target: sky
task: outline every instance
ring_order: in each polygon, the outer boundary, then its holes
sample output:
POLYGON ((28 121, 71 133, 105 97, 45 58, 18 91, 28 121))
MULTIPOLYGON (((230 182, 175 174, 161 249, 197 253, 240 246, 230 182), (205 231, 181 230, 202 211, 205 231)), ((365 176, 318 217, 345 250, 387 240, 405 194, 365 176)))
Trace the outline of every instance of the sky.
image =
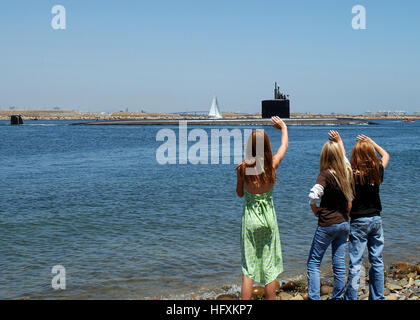
POLYGON ((0 108, 36 109, 57 107, 82 111, 109 112, 123 110, 157 112, 201 111, 210 109, 212 97, 217 96, 221 111, 252 113, 261 112, 261 100, 272 98, 275 80, 283 91, 291 96, 291 112, 338 113, 359 113, 382 110, 405 110, 409 112, 420 112, 419 84, 420 70, 420 0, 395 1, 375 0, 253 0, 136 1, 60 0, 1 0, 0 5, 0 108), (54 30, 50 24, 54 16, 50 11, 57 4, 66 8, 66 30, 54 30), (366 30, 352 29, 352 7, 361 4, 366 8, 366 30))

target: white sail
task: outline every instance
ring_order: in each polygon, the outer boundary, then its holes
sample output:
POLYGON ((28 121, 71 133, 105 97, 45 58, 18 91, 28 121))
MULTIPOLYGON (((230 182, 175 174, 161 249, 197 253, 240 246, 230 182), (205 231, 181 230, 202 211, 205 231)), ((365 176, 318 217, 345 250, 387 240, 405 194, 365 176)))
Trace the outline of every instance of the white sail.
POLYGON ((218 105, 217 98, 218 97, 214 97, 212 103, 208 116, 210 117, 217 118, 222 118, 222 116, 218 105))

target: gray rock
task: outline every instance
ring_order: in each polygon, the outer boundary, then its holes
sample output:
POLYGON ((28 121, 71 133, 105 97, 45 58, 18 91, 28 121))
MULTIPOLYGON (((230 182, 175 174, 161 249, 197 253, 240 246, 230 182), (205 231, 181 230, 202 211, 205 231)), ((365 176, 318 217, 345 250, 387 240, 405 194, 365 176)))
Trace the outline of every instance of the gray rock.
POLYGON ((413 286, 415 282, 416 281, 412 278, 410 278, 407 284, 406 286, 405 284, 405 288, 409 288, 413 286))
POLYGON ((403 288, 399 285, 398 285, 391 283, 387 283, 386 287, 390 290, 393 291, 402 290, 403 288))
POLYGON ((398 295, 394 293, 391 294, 386 297, 386 300, 397 300, 399 299, 399 295, 398 295))
POLYGON ((408 283, 408 281, 405 277, 404 279, 400 280, 398 284, 403 287, 407 285, 408 283))
POLYGON ((321 286, 320 290, 320 294, 321 296, 325 295, 329 295, 332 294, 333 290, 333 288, 329 286, 325 285, 321 286))
POLYGON ((391 278, 387 278, 385 282, 387 284, 392 284, 396 285, 400 284, 398 282, 398 280, 395 280, 391 278))
POLYGON ((238 300, 239 298, 240 297, 234 294, 222 294, 218 296, 217 296, 216 300, 238 300))
POLYGON ((279 295, 279 300, 290 300, 294 297, 292 295, 286 292, 280 292, 279 295))
POLYGON ((367 300, 368 298, 368 294, 363 294, 359 296, 359 300, 367 300))
POLYGON ((304 300, 304 298, 299 294, 297 294, 297 295, 291 298, 290 300, 304 300))

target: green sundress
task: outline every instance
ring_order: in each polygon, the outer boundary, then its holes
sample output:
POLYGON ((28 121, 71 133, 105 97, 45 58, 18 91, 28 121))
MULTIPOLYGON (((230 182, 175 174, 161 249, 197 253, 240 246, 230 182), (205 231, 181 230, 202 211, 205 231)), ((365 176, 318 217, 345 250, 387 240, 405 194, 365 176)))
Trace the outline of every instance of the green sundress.
POLYGON ((261 194, 252 194, 244 190, 245 196, 245 205, 243 210, 241 232, 241 252, 242 270, 243 274, 255 281, 264 285, 268 284, 275 280, 279 274, 283 272, 283 266, 280 239, 276 215, 273 203, 272 195, 272 191, 261 194))

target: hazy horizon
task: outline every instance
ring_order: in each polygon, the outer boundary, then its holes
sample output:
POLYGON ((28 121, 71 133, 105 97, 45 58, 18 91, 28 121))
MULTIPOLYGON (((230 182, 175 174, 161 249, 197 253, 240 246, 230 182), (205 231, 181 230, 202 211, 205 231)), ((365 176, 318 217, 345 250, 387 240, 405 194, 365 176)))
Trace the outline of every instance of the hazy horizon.
POLYGON ((7 110, 12 106, 30 109, 61 107, 61 109, 94 112, 116 112, 122 110, 156 112, 203 111, 210 109, 212 97, 217 95, 221 112, 257 113, 261 111, 261 100, 273 98, 274 81, 278 83, 283 92, 290 95, 292 112, 361 114, 368 110, 372 112, 405 110, 409 113, 420 112, 420 99, 418 93, 420 71, 418 31, 420 26, 420 1, 409 1, 399 4, 377 0, 343 1, 328 0, 297 2, 292 0, 255 2, 249 1, 236 2, 215 0, 211 2, 182 0, 176 2, 160 1, 147 1, 103 2, 95 0, 87 2, 74 0, 30 2, 18 0, 1 2, 0 36, 3 42, 0 52, 0 109, 7 110), (66 30, 55 30, 51 27, 52 7, 59 4, 66 8, 66 30), (366 30, 353 30, 352 25, 352 7, 359 4, 366 8, 366 30))

